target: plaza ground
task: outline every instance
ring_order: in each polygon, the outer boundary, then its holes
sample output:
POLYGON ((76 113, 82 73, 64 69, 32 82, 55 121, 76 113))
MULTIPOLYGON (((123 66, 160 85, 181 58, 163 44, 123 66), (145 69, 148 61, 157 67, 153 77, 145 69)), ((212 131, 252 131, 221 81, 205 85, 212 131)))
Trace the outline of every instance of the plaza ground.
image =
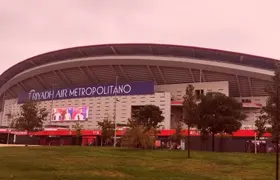
POLYGON ((47 147, 40 146, 38 147, 6 147, 0 148, 0 179, 27 180, 47 180, 54 179, 80 180, 97 179, 101 180, 112 179, 144 179, 154 179, 167 180, 171 179, 178 180, 182 179, 211 180, 268 180, 273 179, 274 171, 274 154, 266 154, 226 153, 196 152, 192 152, 192 159, 186 159, 187 151, 149 150, 133 150, 119 148, 81 147, 77 146, 73 147, 47 147))

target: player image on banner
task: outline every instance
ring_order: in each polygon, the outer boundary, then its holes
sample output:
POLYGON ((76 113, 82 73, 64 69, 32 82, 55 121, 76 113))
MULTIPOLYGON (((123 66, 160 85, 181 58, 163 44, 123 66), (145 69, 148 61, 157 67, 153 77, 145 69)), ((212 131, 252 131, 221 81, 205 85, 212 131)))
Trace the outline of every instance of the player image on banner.
POLYGON ((75 120, 86 120, 88 113, 88 108, 86 107, 81 107, 73 109, 72 115, 72 119, 75 120))
POLYGON ((64 116, 64 120, 72 120, 72 114, 73 108, 67 108, 66 114, 64 116))
POLYGON ((54 108, 52 111, 52 116, 51 120, 55 121, 59 121, 62 120, 61 109, 59 108, 54 108))
POLYGON ((77 107, 59 108, 53 108, 52 112, 52 116, 51 120, 54 121, 77 121, 81 120, 82 121, 87 119, 88 117, 88 107, 86 106, 82 107, 77 107))

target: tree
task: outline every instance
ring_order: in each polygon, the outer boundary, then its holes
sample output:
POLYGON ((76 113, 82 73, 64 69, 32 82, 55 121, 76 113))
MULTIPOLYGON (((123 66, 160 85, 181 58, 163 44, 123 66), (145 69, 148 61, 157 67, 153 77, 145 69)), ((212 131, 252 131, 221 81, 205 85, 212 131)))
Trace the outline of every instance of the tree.
POLYGON ((207 129, 200 129, 200 134, 201 146, 201 150, 205 150, 204 149, 205 142, 209 139, 209 131, 208 133, 207 129))
POLYGON ((169 138, 172 142, 179 143, 180 143, 181 140, 184 139, 183 130, 183 123, 181 121, 177 121, 179 122, 176 122, 176 126, 175 133, 170 136, 169 138))
POLYGON ((130 119, 129 118, 127 126, 128 128, 123 135, 121 139, 121 145, 125 147, 136 148, 146 149, 154 147, 154 141, 155 141, 154 137, 150 136, 148 132, 147 133, 147 128, 142 125, 139 124, 136 120, 130 119))
POLYGON ((158 128, 159 128, 161 122, 163 122, 164 118, 164 116, 162 116, 162 112, 158 106, 152 105, 147 105, 145 106, 140 108, 140 110, 135 112, 132 114, 132 118, 135 122, 137 125, 144 127, 146 131, 154 130, 158 128))
POLYGON ((194 86, 192 85, 188 85, 185 92, 183 104, 183 120, 188 127, 188 137, 187 135, 188 141, 187 149, 188 147, 188 158, 190 158, 190 128, 194 126, 197 123, 198 119, 198 106, 196 102, 197 98, 194 91, 194 86))
POLYGON ((157 135, 157 130, 160 126, 160 123, 164 121, 164 116, 162 116, 162 112, 158 106, 152 105, 147 105, 145 106, 140 108, 140 110, 132 113, 132 119, 129 119, 128 122, 127 126, 128 128, 124 134, 121 139, 121 142, 122 146, 138 148, 149 148, 154 147, 154 143, 157 135))
POLYGON ((76 141, 76 145, 78 145, 80 137, 81 137, 82 133, 81 132, 83 128, 83 124, 82 126, 79 121, 74 124, 76 125, 73 125, 73 129, 75 130, 76 141))
POLYGON ((217 92, 213 93, 212 92, 205 95, 201 97, 201 101, 199 104, 199 113, 200 117, 196 127, 200 130, 208 131, 212 136, 212 151, 215 151, 215 135, 218 133, 222 133, 231 134, 236 131, 239 130, 242 124, 241 122, 246 119, 246 115, 242 111, 242 104, 238 102, 233 98, 217 92))
POLYGON ((276 151, 276 179, 278 179, 279 171, 279 146, 280 126, 280 115, 279 111, 280 105, 280 88, 279 90, 280 84, 280 65, 278 64, 277 63, 273 78, 272 79, 272 83, 267 85, 266 89, 265 90, 268 94, 266 105, 263 109, 264 111, 268 116, 268 122, 271 126, 270 130, 272 135, 273 142, 275 143, 276 151))
POLYGON ((255 121, 255 125, 257 129, 256 130, 257 135, 257 139, 261 139, 259 138, 262 137, 265 132, 267 132, 268 129, 267 126, 269 118, 268 118, 267 114, 264 113, 262 109, 261 111, 261 115, 259 116, 258 117, 255 121))
POLYGON ((115 128, 114 122, 112 121, 107 117, 102 120, 104 121, 98 121, 97 124, 102 131, 101 136, 101 145, 106 144, 104 145, 108 145, 111 141, 114 136, 115 128))
POLYGON ((279 140, 280 130, 280 114, 278 108, 279 110, 280 104, 280 88, 279 90, 280 84, 280 65, 277 65, 276 67, 274 76, 272 78, 272 84, 267 85, 266 89, 265 90, 268 94, 269 95, 266 102, 266 106, 264 108, 263 106, 263 111, 267 114, 268 118, 268 124, 272 125, 271 126, 271 130, 272 134, 274 140, 279 140))
POLYGON ((27 101, 23 103, 20 108, 20 112, 19 116, 14 119, 11 125, 14 128, 21 131, 26 131, 27 133, 28 136, 29 134, 29 133, 37 130, 42 129, 44 121, 45 121, 48 115, 48 113, 46 110, 46 108, 39 108, 37 102, 31 101, 27 101))

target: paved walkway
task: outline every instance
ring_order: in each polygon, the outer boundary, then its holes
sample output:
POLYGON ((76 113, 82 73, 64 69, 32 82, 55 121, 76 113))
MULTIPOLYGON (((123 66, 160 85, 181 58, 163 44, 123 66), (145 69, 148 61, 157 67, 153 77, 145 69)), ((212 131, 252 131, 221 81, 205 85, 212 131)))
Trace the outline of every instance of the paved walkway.
MULTIPOLYGON (((0 144, 0 147, 23 147, 26 145, 22 144, 0 144)), ((27 145, 30 146, 40 146, 38 145, 27 145)))

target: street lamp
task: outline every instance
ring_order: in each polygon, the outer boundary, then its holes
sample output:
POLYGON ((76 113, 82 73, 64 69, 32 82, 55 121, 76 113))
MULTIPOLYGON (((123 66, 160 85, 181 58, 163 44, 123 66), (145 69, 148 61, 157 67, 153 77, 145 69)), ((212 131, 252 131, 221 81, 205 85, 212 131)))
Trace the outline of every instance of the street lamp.
POLYGON ((254 136, 254 151, 256 155, 257 153, 257 131, 256 133, 257 130, 255 126, 253 124, 254 136))
POLYGON ((52 90, 51 88, 52 92, 51 105, 51 111, 49 125, 53 124, 52 123, 53 111, 54 102, 55 92, 55 88, 56 84, 52 84, 52 90))
POLYGON ((278 126, 279 114, 278 115, 279 111, 279 98, 278 94, 279 88, 277 85, 276 96, 276 105, 274 104, 272 104, 272 107, 276 107, 276 117, 274 125, 275 127, 276 133, 275 131, 276 135, 275 139, 276 149, 276 180, 278 180, 279 174, 279 130, 278 126))
POLYGON ((10 131, 11 127, 10 129, 10 123, 7 129, 7 143, 5 144, 9 144, 10 135, 10 131))
MULTIPOLYGON (((117 128, 116 113, 116 105, 118 100, 117 97, 117 92, 115 92, 114 105, 114 147, 116 147, 117 133, 117 128)), ((118 82, 118 76, 116 76, 115 87, 115 88, 119 89, 117 88, 118 82)))

